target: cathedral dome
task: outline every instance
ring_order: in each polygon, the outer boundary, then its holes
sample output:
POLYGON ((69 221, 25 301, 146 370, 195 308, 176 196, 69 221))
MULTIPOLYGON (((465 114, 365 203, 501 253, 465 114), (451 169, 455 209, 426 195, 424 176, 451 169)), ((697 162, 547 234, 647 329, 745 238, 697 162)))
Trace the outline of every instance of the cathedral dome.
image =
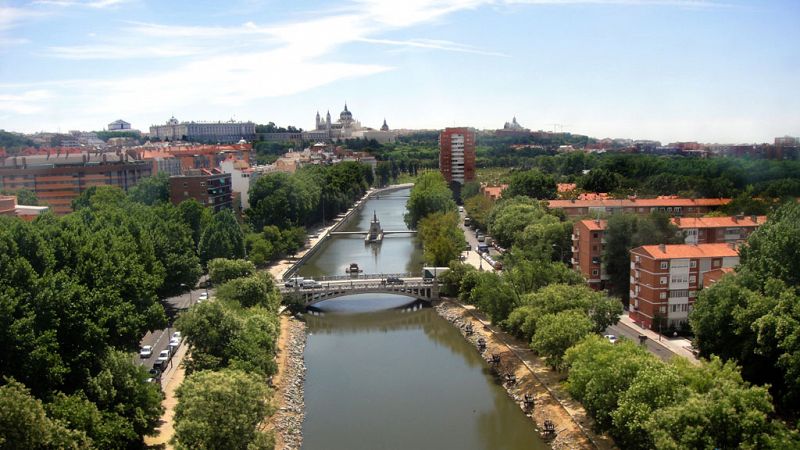
POLYGON ((351 121, 353 118, 352 114, 348 109, 346 104, 345 102, 344 109, 340 114, 340 120, 343 121, 351 121))

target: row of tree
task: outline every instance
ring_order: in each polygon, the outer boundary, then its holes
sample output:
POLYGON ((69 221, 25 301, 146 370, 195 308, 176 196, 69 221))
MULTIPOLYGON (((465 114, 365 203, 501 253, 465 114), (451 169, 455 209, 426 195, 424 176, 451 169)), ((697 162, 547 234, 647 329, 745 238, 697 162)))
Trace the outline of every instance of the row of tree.
POLYGON ((134 364, 132 356, 145 332, 166 326, 166 314, 158 299, 195 284, 201 275, 201 267, 190 219, 192 207, 179 208, 165 203, 151 207, 135 201, 117 188, 90 188, 75 201, 76 212, 60 218, 47 214, 32 222, 0 217, 0 368, 2 378, 0 440, 3 448, 124 448, 140 445, 143 436, 152 432, 161 414, 161 394, 156 385, 146 382, 147 370, 134 364))
POLYGON ((180 316, 176 324, 190 348, 190 357, 185 362, 187 377, 176 393, 178 400, 175 412, 175 435, 172 443, 179 449, 210 448, 253 449, 270 449, 274 447, 274 438, 271 433, 258 431, 257 425, 273 412, 272 393, 267 387, 267 380, 277 369, 275 361, 276 343, 280 330, 277 312, 281 299, 273 278, 269 274, 258 272, 252 262, 244 260, 214 259, 208 263, 209 277, 218 287, 214 299, 197 305, 180 316))
POLYGON ((436 266, 447 266, 450 261, 457 259, 466 246, 466 241, 463 233, 459 226, 459 217, 453 195, 444 178, 439 172, 429 172, 420 175, 411 191, 406 207, 407 211, 404 220, 409 227, 418 229, 417 237, 423 248, 423 254, 427 263, 436 266))

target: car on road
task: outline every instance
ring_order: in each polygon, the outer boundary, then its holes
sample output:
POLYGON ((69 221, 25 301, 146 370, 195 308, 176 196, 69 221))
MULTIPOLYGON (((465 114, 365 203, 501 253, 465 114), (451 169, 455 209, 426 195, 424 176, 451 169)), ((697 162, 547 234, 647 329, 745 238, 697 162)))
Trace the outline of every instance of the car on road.
POLYGON ((301 286, 305 278, 301 277, 294 277, 284 282, 284 286, 288 288, 295 288, 301 286))
POLYGON ((168 361, 171 355, 169 350, 162 350, 159 355, 157 359, 157 363, 163 364, 164 362, 168 361))
POLYGON ((611 334, 606 334, 608 335, 604 335, 604 338, 608 340, 610 343, 615 344, 618 340, 618 339, 615 335, 611 334))
POLYGON ((464 208, 463 206, 459 206, 458 209, 460 213, 463 213, 464 212, 464 208))
POLYGON ((483 242, 485 241, 485 235, 481 234, 478 234, 477 237, 477 241, 482 243, 483 242))
POLYGON ((151 378, 152 378, 156 379, 160 381, 161 379, 161 370, 157 367, 153 366, 148 372, 151 378))
POLYGON ((146 346, 142 346, 140 350, 139 355, 141 358, 148 358, 152 356, 153 351, 153 347, 149 345, 144 345, 146 346))
POLYGON ((175 349, 175 350, 180 346, 181 340, 180 338, 174 338, 170 340, 169 344, 170 350, 175 349))
POLYGON ((383 280, 383 284, 387 285, 400 284, 404 284, 404 280, 398 277, 392 276, 390 276, 383 280))
POLYGON ((176 331, 172 333, 171 339, 178 339, 178 340, 182 339, 182 335, 180 331, 176 331))
POLYGON ((305 289, 321 288, 322 284, 312 279, 304 279, 301 284, 302 288, 305 289))
POLYGON ((209 299, 208 293, 204 292, 199 295, 197 302, 199 303, 209 299))

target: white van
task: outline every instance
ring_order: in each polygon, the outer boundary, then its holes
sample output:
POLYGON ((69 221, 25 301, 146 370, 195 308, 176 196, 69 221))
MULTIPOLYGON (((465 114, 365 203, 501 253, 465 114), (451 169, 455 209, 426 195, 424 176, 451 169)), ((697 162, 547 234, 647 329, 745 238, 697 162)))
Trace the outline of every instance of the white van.
POLYGON ((293 277, 285 281, 284 286, 288 288, 295 288, 301 286, 305 278, 301 277, 293 277))
POLYGON ((322 287, 321 283, 309 278, 310 279, 303 279, 301 282, 301 286, 303 289, 307 289, 318 288, 322 287))

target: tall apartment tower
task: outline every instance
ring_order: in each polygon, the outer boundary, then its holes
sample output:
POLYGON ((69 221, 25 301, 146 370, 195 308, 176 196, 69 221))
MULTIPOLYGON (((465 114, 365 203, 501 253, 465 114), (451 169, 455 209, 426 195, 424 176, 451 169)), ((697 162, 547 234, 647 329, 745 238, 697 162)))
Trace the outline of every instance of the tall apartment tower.
POLYGON ((475 131, 470 128, 447 128, 440 133, 439 145, 440 145, 439 165, 441 173, 449 184, 456 182, 462 185, 475 179, 475 131))

